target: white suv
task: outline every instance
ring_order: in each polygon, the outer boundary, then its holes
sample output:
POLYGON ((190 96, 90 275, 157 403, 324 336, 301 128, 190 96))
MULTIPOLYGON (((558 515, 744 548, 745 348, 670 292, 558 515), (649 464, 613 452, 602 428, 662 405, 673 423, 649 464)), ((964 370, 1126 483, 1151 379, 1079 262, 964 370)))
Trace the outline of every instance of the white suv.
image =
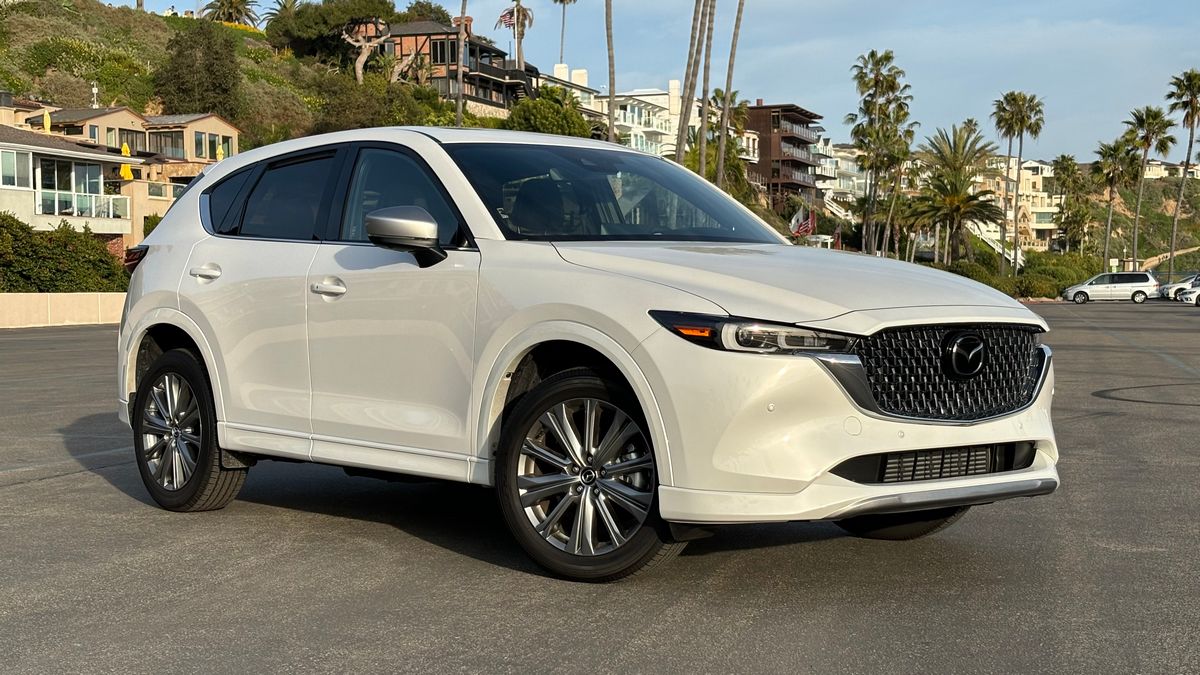
POLYGON ((409 474, 494 486, 506 521, 524 550, 553 573, 580 580, 613 580, 665 560, 714 524, 830 520, 859 536, 904 540, 939 530, 973 505, 1049 493, 1057 487, 1057 449, 1050 416, 1053 376, 1043 320, 1001 293, 958 276, 896 261, 791 246, 743 206, 668 160, 589 140, 490 131, 394 128, 352 131, 285 142, 223 160, 193 184, 127 262, 135 268, 120 330, 118 388, 121 418, 132 423, 137 461, 147 489, 160 506, 181 512, 220 508, 234 498, 255 460, 277 458, 341 465, 357 475, 409 474))

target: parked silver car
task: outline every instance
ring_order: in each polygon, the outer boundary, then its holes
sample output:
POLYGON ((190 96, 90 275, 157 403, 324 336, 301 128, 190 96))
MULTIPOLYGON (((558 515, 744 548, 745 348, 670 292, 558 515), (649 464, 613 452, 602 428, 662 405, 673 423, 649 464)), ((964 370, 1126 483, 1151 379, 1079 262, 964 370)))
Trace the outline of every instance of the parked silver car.
POLYGON ((1159 297, 1165 299, 1178 299, 1179 294, 1184 291, 1195 286, 1196 282, 1200 280, 1200 274, 1192 274, 1176 282, 1161 285, 1159 288, 1159 297))
POLYGON ((1131 300, 1136 303, 1142 303, 1149 297, 1158 293, 1159 283, 1150 272, 1119 272, 1099 274, 1084 282, 1063 290, 1062 298, 1079 304, 1099 300, 1131 300))

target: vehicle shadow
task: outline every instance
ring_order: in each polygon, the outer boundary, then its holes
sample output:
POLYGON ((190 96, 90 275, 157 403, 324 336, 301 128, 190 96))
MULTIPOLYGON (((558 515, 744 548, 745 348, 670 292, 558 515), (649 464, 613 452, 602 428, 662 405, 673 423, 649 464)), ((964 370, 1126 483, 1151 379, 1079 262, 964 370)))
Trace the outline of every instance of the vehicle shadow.
POLYGON ((131 431, 117 419, 115 413, 106 412, 84 416, 74 420, 57 430, 62 436, 63 445, 69 456, 83 469, 99 475, 124 494, 144 504, 154 504, 143 486, 134 460, 131 431))

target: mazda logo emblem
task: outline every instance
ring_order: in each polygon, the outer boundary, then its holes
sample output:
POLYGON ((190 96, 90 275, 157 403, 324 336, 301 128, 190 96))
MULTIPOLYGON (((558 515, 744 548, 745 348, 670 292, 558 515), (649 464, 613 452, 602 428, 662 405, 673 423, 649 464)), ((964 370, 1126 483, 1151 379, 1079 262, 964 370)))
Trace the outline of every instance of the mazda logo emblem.
POLYGON ((963 380, 975 377, 983 370, 986 361, 987 351, 987 345, 980 334, 970 332, 951 333, 946 339, 943 349, 943 366, 946 373, 950 378, 963 380))

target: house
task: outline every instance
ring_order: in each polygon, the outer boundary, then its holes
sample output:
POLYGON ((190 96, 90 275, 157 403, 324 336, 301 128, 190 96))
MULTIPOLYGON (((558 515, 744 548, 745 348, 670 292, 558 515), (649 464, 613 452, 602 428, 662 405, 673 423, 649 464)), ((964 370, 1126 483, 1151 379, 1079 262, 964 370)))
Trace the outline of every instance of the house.
POLYGON ((149 150, 162 158, 164 175, 172 179, 185 178, 189 180, 199 173, 203 166, 238 153, 239 130, 230 123, 214 113, 144 116, 144 126, 148 133, 149 150), (187 163, 192 166, 180 166, 187 163))
POLYGON ((389 38, 379 46, 380 51, 402 60, 413 59, 408 72, 415 72, 413 79, 433 87, 445 98, 454 98, 457 94, 457 70, 462 67, 465 107, 475 115, 489 117, 506 117, 509 109, 524 98, 536 96, 536 83, 540 76, 538 69, 528 64, 522 69, 517 68, 515 61, 508 60, 506 52, 473 35, 471 17, 464 17, 466 25, 467 60, 461 67, 458 52, 458 28, 431 21, 416 21, 388 27, 389 38))
POLYGON ((824 130, 818 123, 823 117, 794 104, 765 104, 759 98, 754 106, 750 106, 748 127, 759 134, 759 159, 754 168, 758 174, 764 177, 772 207, 778 210, 785 209, 788 196, 807 194, 814 205, 820 198, 818 181, 838 178, 832 167, 823 164, 824 156, 815 150, 824 130))
MULTIPOLYGON (((128 107, 110 107, 106 108, 67 108, 55 110, 49 113, 51 133, 73 137, 106 147, 119 148, 126 144, 132 153, 144 152, 148 149, 143 117, 128 107)), ((43 130, 44 119, 41 113, 25 117, 25 124, 34 129, 43 130)))
POLYGON ((130 208, 131 197, 121 193, 120 165, 140 166, 146 161, 140 157, 127 157, 98 148, 85 146, 63 137, 0 125, 0 211, 10 212, 37 230, 51 230, 64 221, 78 229, 88 226, 98 237, 104 240, 115 255, 121 255, 133 230, 133 215, 130 208))

